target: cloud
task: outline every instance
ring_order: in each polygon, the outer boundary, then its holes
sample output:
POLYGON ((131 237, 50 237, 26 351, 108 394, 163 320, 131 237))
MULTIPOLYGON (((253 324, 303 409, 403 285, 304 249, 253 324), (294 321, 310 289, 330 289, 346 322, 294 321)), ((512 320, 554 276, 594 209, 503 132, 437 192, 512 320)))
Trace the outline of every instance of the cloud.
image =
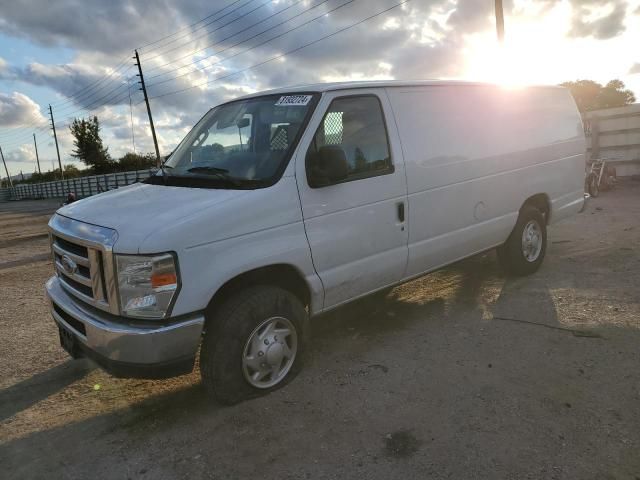
MULTIPOLYGON (((170 150, 207 110, 215 105, 244 94, 276 87, 325 81, 376 78, 413 79, 459 77, 463 75, 469 35, 486 32, 494 33, 494 2, 487 0, 415 0, 309 47, 253 69, 247 68, 346 27, 397 4, 399 0, 357 0, 334 12, 327 13, 346 0, 308 0, 295 4, 296 0, 264 1, 243 1, 223 11, 226 17, 196 31, 180 30, 178 34, 140 50, 154 118, 162 150, 170 150), (290 18, 290 22, 251 38, 260 32, 290 18), (274 16, 256 26, 251 26, 270 15, 274 16), (301 27, 285 35, 286 29, 301 27), (247 5, 234 13, 233 7, 247 5), (184 89, 182 93, 159 96, 184 89), (264 5, 253 13, 247 13, 260 5, 264 5), (318 20, 304 25, 318 15, 318 20)), ((54 91, 58 98, 51 98, 61 143, 63 162, 72 145, 67 126, 74 116, 97 115, 101 123, 104 140, 114 158, 131 150, 131 122, 127 81, 137 73, 130 57, 134 48, 186 27, 231 2, 203 0, 83 0, 20 0, 3 4, 0 31, 47 47, 66 47, 72 52, 72 60, 63 64, 47 64, 41 60, 14 67, 0 59, 0 79, 31 84, 54 91)), ((608 38, 624 31, 625 1, 611 0, 605 10, 600 0, 570 0, 573 10, 571 35, 608 38)), ((153 151, 147 116, 136 78, 132 78, 133 129, 137 151, 153 151)), ((504 0, 505 17, 517 16, 524 2, 504 0)), ((543 13, 561 0, 535 0, 536 10, 543 13)))
POLYGON ((592 37, 602 40, 616 37, 625 31, 625 25, 624 23, 627 3, 623 0, 617 0, 609 2, 603 2, 600 0, 571 0, 573 11, 572 22, 569 36, 576 37, 592 37))
MULTIPOLYGON (((36 159, 33 144, 23 144, 5 154, 4 154, 6 162, 33 162, 34 170, 36 167, 36 159)), ((16 172, 12 172, 13 174, 18 173, 16 172)), ((23 170, 26 172, 29 170, 23 170)))
POLYGON ((128 54, 133 48, 158 38, 158 32, 170 32, 175 30, 176 24, 185 24, 191 23, 185 16, 204 17, 211 8, 211 2, 188 0, 171 2, 167 0, 138 0, 134 2, 127 0, 84 0, 80 2, 73 0, 23 0, 3 2, 0 30, 7 34, 28 39, 35 43, 49 47, 58 46, 83 49, 112 54, 128 54))
POLYGON ((13 92, 11 95, 0 93, 0 126, 5 127, 18 127, 44 123, 46 121, 42 114, 38 105, 30 97, 18 92, 13 92))
POLYGON ((630 69, 628 73, 630 75, 636 74, 640 74, 640 63, 635 63, 630 69))
MULTIPOLYGON (((413 1, 307 48, 253 69, 246 68, 347 27, 371 15, 397 4, 399 0, 358 0, 330 13, 345 1, 310 0, 295 4, 295 0, 264 2, 260 0, 242 9, 207 27, 190 33, 185 29, 175 36, 140 50, 161 150, 171 150, 206 111, 215 105, 251 92, 298 84, 350 79, 451 77, 461 74, 463 33, 491 26, 492 3, 448 0, 413 1), (265 5, 254 13, 242 16, 260 4, 265 5), (188 89, 175 95, 159 96, 183 89, 188 89), (234 21, 233 25, 222 27, 227 21, 234 21), (251 27, 271 15, 271 19, 251 27)), ((60 98, 52 100, 63 158, 70 152, 72 140, 68 134, 68 125, 75 116, 97 115, 101 123, 103 138, 113 156, 117 157, 132 149, 127 80, 137 73, 130 58, 132 48, 189 25, 221 7, 205 0, 143 0, 133 3, 128 0, 87 0, 80 5, 74 0, 25 0, 3 7, 0 31, 49 46, 61 45, 72 49, 75 58, 65 64, 30 63, 20 67, 0 64, 0 78, 27 83, 55 91, 60 98), (114 72, 113 66, 124 65, 114 72)), ((146 112, 135 78, 132 87, 133 130, 137 151, 153 151, 146 112)))

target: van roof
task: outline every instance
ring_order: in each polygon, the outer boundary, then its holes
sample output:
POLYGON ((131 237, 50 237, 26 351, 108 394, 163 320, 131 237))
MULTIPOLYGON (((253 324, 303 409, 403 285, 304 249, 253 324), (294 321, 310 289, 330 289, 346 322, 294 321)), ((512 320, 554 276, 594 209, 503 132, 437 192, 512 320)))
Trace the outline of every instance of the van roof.
MULTIPOLYGON (((500 85, 488 83, 450 80, 384 80, 380 81, 355 81, 324 83, 308 84, 304 84, 256 92, 239 98, 248 98, 265 95, 291 93, 316 92, 324 92, 351 89, 366 88, 401 87, 428 86, 490 86, 497 87, 500 85)), ((528 87, 543 88, 564 88, 564 87, 545 85, 533 85, 528 87)))

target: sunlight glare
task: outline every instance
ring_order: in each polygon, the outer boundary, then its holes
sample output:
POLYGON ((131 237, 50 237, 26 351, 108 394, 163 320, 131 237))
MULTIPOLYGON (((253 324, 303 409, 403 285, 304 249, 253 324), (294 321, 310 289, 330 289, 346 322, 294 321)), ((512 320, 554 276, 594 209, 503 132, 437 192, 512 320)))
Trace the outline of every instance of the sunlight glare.
POLYGON ((570 11, 563 4, 558 6, 537 19, 524 20, 520 18, 513 18, 503 46, 499 45, 495 38, 495 32, 487 32, 467 37, 465 78, 482 81, 486 81, 512 87, 533 84, 545 84, 556 83, 567 78, 572 78, 571 65, 574 61, 581 61, 573 50, 570 57, 564 46, 564 29, 570 17, 570 11))

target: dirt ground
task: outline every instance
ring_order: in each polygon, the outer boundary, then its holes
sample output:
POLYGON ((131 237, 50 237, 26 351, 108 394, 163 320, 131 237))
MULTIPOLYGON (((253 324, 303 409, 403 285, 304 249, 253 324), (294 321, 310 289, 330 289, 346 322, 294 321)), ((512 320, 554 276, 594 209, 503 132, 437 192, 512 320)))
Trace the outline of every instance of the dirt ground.
POLYGON ((314 320, 312 352, 305 369, 291 384, 273 394, 232 407, 217 406, 203 395, 198 372, 167 381, 118 380, 112 378, 85 360, 71 361, 58 345, 57 332, 47 308, 42 286, 52 270, 45 233, 46 221, 57 205, 48 201, 0 204, 0 477, 15 479, 122 479, 237 478, 496 479, 640 479, 640 182, 629 182, 592 200, 584 213, 550 228, 548 255, 540 272, 528 278, 504 278, 492 253, 472 258, 396 289, 386 298, 370 298, 314 320))

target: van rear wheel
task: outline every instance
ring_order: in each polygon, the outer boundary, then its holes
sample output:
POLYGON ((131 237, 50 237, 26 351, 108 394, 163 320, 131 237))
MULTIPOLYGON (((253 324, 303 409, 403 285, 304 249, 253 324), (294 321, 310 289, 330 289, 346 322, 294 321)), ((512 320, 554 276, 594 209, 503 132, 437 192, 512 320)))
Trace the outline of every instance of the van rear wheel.
POLYGON ((284 289, 266 286, 256 286, 239 293, 228 300, 208 320, 200 355, 201 378, 206 392, 223 404, 235 404, 244 400, 267 393, 285 385, 300 369, 308 314, 299 299, 284 289))
POLYGON ((547 235, 545 218, 537 208, 527 205, 521 211, 515 227, 506 242, 497 249, 498 257, 503 268, 509 273, 520 276, 532 274, 540 268, 546 253, 547 235))

